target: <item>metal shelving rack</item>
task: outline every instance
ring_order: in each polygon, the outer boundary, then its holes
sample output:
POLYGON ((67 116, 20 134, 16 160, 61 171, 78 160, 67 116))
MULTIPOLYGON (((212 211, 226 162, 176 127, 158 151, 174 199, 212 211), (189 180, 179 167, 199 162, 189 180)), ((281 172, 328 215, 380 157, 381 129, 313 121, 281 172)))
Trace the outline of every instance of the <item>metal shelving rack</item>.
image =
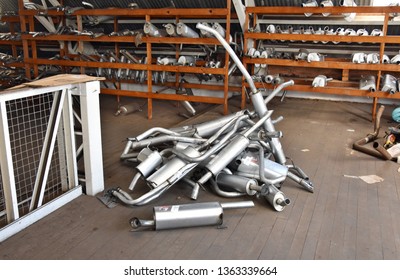
MULTIPOLYGON (((390 14, 400 12, 400 7, 396 6, 389 7, 306 7, 248 7, 246 10, 246 25, 251 27, 244 33, 244 53, 247 53, 248 43, 251 39, 255 46, 257 42, 262 41, 272 40, 288 42, 293 41, 307 41, 304 43, 299 43, 300 47, 302 44, 307 48, 313 48, 309 41, 323 41, 356 44, 365 44, 365 43, 378 45, 380 58, 382 58, 385 51, 386 44, 398 44, 400 41, 400 36, 396 35, 388 35, 388 25, 393 24, 390 20, 390 14), (355 36, 333 35, 307 34, 294 34, 255 32, 253 31, 259 22, 265 24, 269 21, 264 19, 260 20, 265 15, 275 17, 279 23, 282 23, 277 16, 281 15, 285 16, 286 25, 304 23, 311 25, 319 22, 305 16, 303 20, 291 19, 290 16, 300 16, 306 13, 319 14, 326 13, 330 13, 333 18, 338 15, 345 13, 352 13, 370 15, 379 15, 384 18, 378 23, 373 22, 382 26, 383 36, 355 36)), ((269 68, 273 68, 293 74, 300 70, 302 75, 306 73, 314 77, 326 71, 341 71, 341 77, 331 82, 325 87, 312 87, 309 78, 295 78, 295 85, 287 89, 289 90, 355 96, 359 96, 373 99, 372 113, 373 119, 376 114, 378 99, 383 98, 396 99, 400 98, 399 94, 390 94, 386 92, 379 91, 381 76, 385 73, 396 73, 400 71, 399 65, 378 63, 379 64, 360 64, 352 63, 350 59, 328 58, 322 61, 309 62, 275 58, 259 58, 243 57, 244 65, 267 64, 269 68), (350 76, 352 72, 369 72, 376 74, 377 88, 377 92, 372 92, 358 89, 358 83, 352 81, 350 76)), ((243 80, 242 93, 242 107, 245 107, 245 90, 246 84, 243 80)), ((347 25, 357 24, 347 22, 347 25)), ((326 22, 331 24, 334 20, 326 22)), ((274 19, 268 19, 272 23, 274 19)))
MULTIPOLYGON (((79 49, 83 49, 83 42, 93 42, 98 44, 107 43, 113 44, 117 54, 121 43, 135 45, 135 36, 126 36, 110 37, 106 35, 96 38, 84 35, 58 35, 34 36, 28 32, 35 32, 35 18, 38 14, 38 10, 26 10, 20 0, 20 16, 22 36, 22 42, 24 50, 24 62, 26 66, 26 74, 29 78, 32 72, 35 77, 39 74, 38 65, 57 65, 67 69, 71 67, 80 67, 82 74, 88 68, 118 68, 147 71, 147 77, 151 77, 154 71, 165 71, 175 73, 176 82, 167 82, 161 86, 176 88, 180 87, 219 91, 223 91, 223 97, 211 96, 202 96, 169 94, 156 92, 152 89, 156 84, 149 78, 146 83, 147 91, 138 91, 121 89, 122 83, 133 83, 133 81, 111 80, 117 88, 102 88, 101 92, 105 94, 136 97, 147 99, 148 118, 152 119, 153 109, 152 103, 153 99, 210 103, 223 105, 224 114, 228 113, 228 90, 240 91, 240 87, 229 87, 228 80, 229 53, 224 54, 223 64, 222 68, 209 68, 199 63, 195 66, 157 65, 153 55, 152 47, 161 44, 170 44, 176 46, 176 57, 179 57, 179 48, 180 44, 193 45, 221 45, 215 38, 152 37, 145 36, 141 38, 146 47, 147 64, 134 64, 110 62, 101 62, 77 60, 73 55, 68 54, 67 42, 77 42, 79 49), (201 74, 211 74, 223 76, 223 84, 183 83, 180 86, 179 75, 184 73, 201 74), (47 44, 57 46, 59 42, 64 42, 64 48, 60 48, 60 57, 71 56, 72 60, 51 60, 39 57, 38 52, 39 47, 47 44)), ((112 16, 114 20, 114 31, 117 32, 120 26, 119 21, 132 19, 146 21, 165 19, 176 21, 189 19, 222 20, 226 23, 226 35, 229 40, 231 13, 231 1, 227 0, 226 8, 210 9, 181 9, 177 8, 145 9, 114 8, 106 9, 83 9, 74 11, 69 17, 76 17, 79 31, 82 31, 82 16, 112 16)), ((65 21, 65 12, 48 10, 45 15, 52 17, 56 22, 65 21)))

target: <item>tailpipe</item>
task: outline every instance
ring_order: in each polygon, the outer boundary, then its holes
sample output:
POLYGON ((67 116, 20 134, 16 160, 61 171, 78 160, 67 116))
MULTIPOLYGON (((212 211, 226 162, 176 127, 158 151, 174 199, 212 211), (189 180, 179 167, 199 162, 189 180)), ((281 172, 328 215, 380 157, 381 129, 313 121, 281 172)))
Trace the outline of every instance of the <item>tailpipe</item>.
POLYGON ((268 185, 270 186, 264 186, 265 188, 266 193, 264 196, 267 201, 272 205, 275 210, 279 212, 283 210, 286 206, 290 205, 291 202, 289 198, 285 197, 285 195, 277 188, 273 185, 268 185))

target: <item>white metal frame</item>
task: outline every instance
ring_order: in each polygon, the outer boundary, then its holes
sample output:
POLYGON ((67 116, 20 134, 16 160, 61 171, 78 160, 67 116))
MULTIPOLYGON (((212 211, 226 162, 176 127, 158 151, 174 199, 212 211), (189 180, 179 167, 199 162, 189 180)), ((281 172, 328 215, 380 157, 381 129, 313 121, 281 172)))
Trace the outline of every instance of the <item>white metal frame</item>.
POLYGON ((84 152, 84 163, 86 194, 95 195, 104 190, 104 182, 101 135, 99 99, 100 89, 99 80, 90 82, 37 88, 25 88, 13 91, 7 91, 0 94, 0 162, 3 191, 5 199, 5 205, 8 225, 0 229, 0 242, 28 226, 82 194, 82 188, 79 184, 77 163, 74 124, 74 114, 72 106, 72 94, 80 97, 83 148, 84 152), (40 95, 49 92, 54 92, 54 99, 50 115, 36 179, 30 207, 30 213, 21 217, 19 215, 12 155, 7 114, 6 101, 40 95), (63 183, 63 190, 67 192, 47 203, 42 205, 49 167, 57 134, 64 136, 62 141, 66 155, 65 166, 67 177, 66 183, 63 183))

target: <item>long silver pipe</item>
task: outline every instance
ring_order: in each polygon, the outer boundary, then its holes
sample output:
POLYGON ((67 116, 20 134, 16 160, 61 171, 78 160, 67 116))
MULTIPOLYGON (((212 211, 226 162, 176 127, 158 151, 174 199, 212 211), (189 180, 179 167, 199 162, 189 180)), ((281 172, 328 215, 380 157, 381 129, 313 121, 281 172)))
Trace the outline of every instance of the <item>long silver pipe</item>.
POLYGON ((257 89, 253 80, 239 58, 229 44, 218 32, 218 31, 210 27, 206 26, 201 23, 197 23, 196 27, 201 30, 207 31, 208 32, 214 35, 227 51, 237 66, 244 76, 249 85, 250 89, 254 93, 258 92, 258 89, 257 89))
POLYGON ((249 117, 247 115, 243 115, 237 119, 235 124, 232 130, 223 137, 218 143, 208 150, 205 153, 198 157, 192 157, 188 156, 180 151, 176 150, 171 151, 175 154, 175 155, 184 160, 190 162, 200 162, 206 159, 216 152, 222 148, 223 148, 227 141, 231 138, 233 134, 235 134, 239 126, 240 122, 249 117))
POLYGON ((136 141, 140 141, 150 136, 155 133, 161 133, 165 134, 170 135, 180 136, 180 134, 170 130, 160 127, 153 127, 146 131, 136 137, 135 138, 136 141))
POLYGON ((147 147, 147 146, 152 145, 158 144, 166 142, 177 141, 189 143, 200 144, 208 140, 207 139, 178 136, 172 135, 163 135, 161 136, 143 140, 139 142, 132 142, 131 147, 131 149, 135 149, 147 147))
POLYGON ((267 104, 284 88, 290 86, 294 85, 294 81, 293 80, 289 80, 289 81, 283 83, 276 87, 271 94, 270 94, 264 99, 264 103, 267 104))
POLYGON ((157 198, 171 186, 167 185, 166 186, 153 189, 136 199, 134 199, 127 193, 121 189, 112 190, 111 193, 113 195, 123 202, 124 203, 128 205, 143 205, 157 198))

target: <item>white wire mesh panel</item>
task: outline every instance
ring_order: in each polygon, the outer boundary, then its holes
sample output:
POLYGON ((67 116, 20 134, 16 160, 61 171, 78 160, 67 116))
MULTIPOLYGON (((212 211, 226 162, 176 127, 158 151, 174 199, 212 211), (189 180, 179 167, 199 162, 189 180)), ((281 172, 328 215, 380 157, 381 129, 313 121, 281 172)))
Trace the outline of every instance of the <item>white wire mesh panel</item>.
MULTIPOLYGON (((19 209, 19 215, 22 216, 28 212, 39 164, 40 158, 53 101, 53 93, 46 93, 37 96, 18 99, 6 102, 11 148, 15 178, 17 197, 19 209)), ((60 162, 58 148, 56 143, 52 158, 44 197, 44 203, 62 194, 60 170, 60 162)))
POLYGON ((3 190, 3 186, 1 174, 1 168, 0 171, 0 228, 7 224, 7 217, 5 211, 5 200, 3 190))

